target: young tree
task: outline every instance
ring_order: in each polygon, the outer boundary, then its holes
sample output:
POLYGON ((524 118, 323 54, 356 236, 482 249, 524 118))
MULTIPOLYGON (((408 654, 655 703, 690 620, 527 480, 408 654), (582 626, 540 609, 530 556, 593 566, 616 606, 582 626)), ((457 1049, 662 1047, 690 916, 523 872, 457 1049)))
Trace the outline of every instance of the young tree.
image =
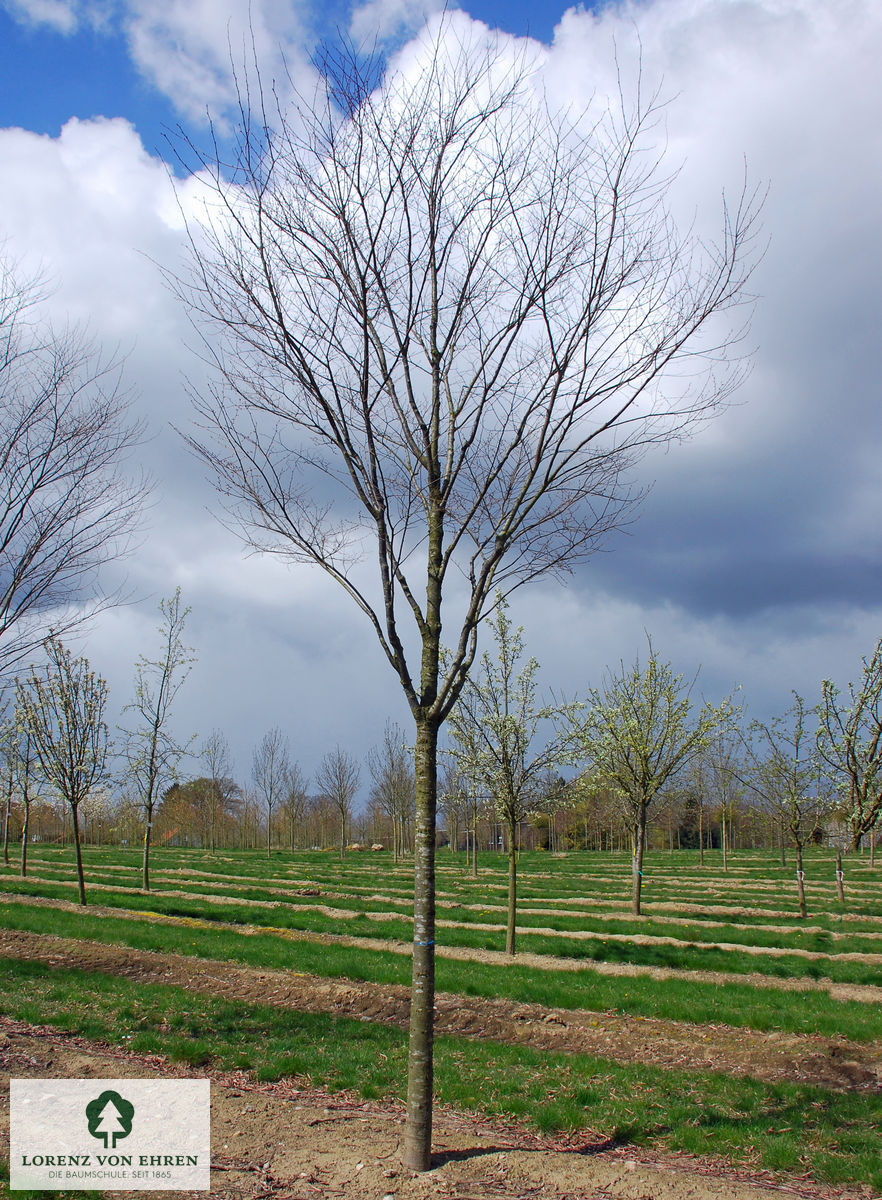
POLYGON ((201 749, 201 755, 208 770, 208 785, 201 796, 203 811, 204 827, 207 832, 210 852, 214 853, 216 847, 218 823, 226 813, 230 802, 238 790, 232 779, 232 761, 228 743, 222 732, 215 728, 206 738, 201 749))
POLYGON ((371 798, 389 818, 392 830, 393 852, 394 861, 398 862, 405 852, 407 832, 413 817, 415 787, 412 750, 406 744, 404 732, 396 723, 387 721, 382 746, 379 751, 372 749, 368 756, 368 766, 373 782, 371 798))
POLYGON ((849 683, 847 700, 829 679, 822 682, 822 700, 819 710, 818 748, 838 790, 842 808, 849 830, 852 850, 858 850, 868 833, 872 836, 882 813, 882 637, 869 658, 863 658, 859 684, 849 683))
POLYGON ((742 302, 754 207, 747 196, 725 214, 716 246, 678 234, 664 203, 666 183, 652 149, 654 109, 641 100, 606 113, 551 112, 537 68, 454 12, 434 18, 419 48, 384 77, 350 59, 326 63, 324 100, 267 116, 244 105, 235 163, 197 163, 214 192, 201 227, 191 228, 195 271, 178 289, 222 339, 214 350, 221 384, 197 400, 203 431, 190 442, 208 465, 247 543, 258 550, 316 564, 340 585, 368 620, 406 696, 415 724, 416 799, 413 976, 404 1163, 420 1171, 430 1163, 434 981, 434 884, 438 737, 476 656, 478 624, 493 607, 493 596, 592 553, 633 499, 627 471, 649 446, 665 444, 711 410, 737 379, 721 366, 731 335, 716 318, 742 302), (377 575, 371 580, 358 561, 370 546, 377 575), (442 625, 452 652, 441 668, 442 625), (689 367, 689 386, 674 376, 680 362, 689 367))
POLYGON ((106 682, 92 671, 85 657, 75 659, 54 635, 45 642, 47 661, 42 669, 33 668, 26 680, 17 685, 17 701, 24 716, 39 769, 47 783, 56 789, 71 811, 80 903, 86 905, 79 824, 79 810, 89 793, 107 777, 108 731, 104 716, 108 690, 106 682))
POLYGON ((339 846, 341 862, 345 857, 346 837, 346 828, 351 815, 352 802, 357 792, 361 773, 355 760, 337 745, 333 751, 324 756, 316 774, 316 785, 321 793, 326 797, 336 810, 339 821, 339 846))
POLYGON ((682 675, 675 675, 670 664, 661 661, 649 641, 649 658, 644 671, 637 659, 629 670, 620 664, 620 674, 609 672, 602 690, 590 689, 586 714, 578 719, 578 731, 583 753, 595 775, 616 791, 630 829, 632 848, 632 912, 640 916, 644 854, 648 816, 664 785, 701 753, 717 730, 726 725, 733 717, 733 706, 727 698, 717 708, 705 702, 694 716, 692 712, 691 688, 682 675))
POLYGON ((266 847, 267 857, 271 857, 271 839, 273 815, 285 797, 290 775, 290 765, 287 739, 278 727, 273 727, 263 737, 254 752, 252 770, 252 779, 266 815, 266 847))
POLYGON ((137 443, 142 430, 128 420, 128 402, 121 390, 118 365, 102 362, 83 335, 72 329, 58 335, 40 322, 36 311, 43 296, 38 282, 22 281, 8 259, 0 256, 0 670, 5 671, 37 649, 45 635, 47 613, 58 636, 113 600, 101 594, 99 576, 102 565, 124 554, 139 523, 147 490, 145 482, 127 480, 121 469, 127 452, 137 443))
POLYGON ((770 809, 779 813, 780 820, 795 849, 797 893, 800 917, 808 917, 804 881, 804 847, 818 829, 829 808, 829 798, 820 773, 815 734, 808 726, 809 717, 802 697, 794 691, 794 703, 784 715, 766 723, 755 721, 750 726, 750 739, 746 742, 749 772, 747 777, 751 787, 770 809))
POLYGON ((153 661, 141 655, 136 663, 135 698, 124 710, 134 715, 135 726, 125 731, 124 753, 129 777, 144 814, 142 870, 142 886, 145 891, 150 889, 149 866, 154 810, 162 794, 176 781, 180 761, 188 752, 195 735, 182 745, 170 731, 171 708, 196 659, 192 648, 182 643, 183 631, 190 609, 182 606, 180 587, 172 597, 161 600, 159 607, 162 620, 159 627, 160 647, 158 657, 153 661))
POLYGON ((296 844, 297 830, 302 828, 304 822, 308 801, 308 779, 302 771, 299 765, 295 762, 290 765, 282 805, 289 827, 290 848, 293 854, 296 844))
POLYGON ((453 753, 463 774, 472 781, 473 785, 490 796, 507 832, 508 884, 506 952, 514 956, 516 945, 517 877, 520 824, 547 801, 545 785, 549 772, 574 758, 574 741, 571 732, 559 732, 546 739, 541 748, 536 748, 537 733, 548 722, 558 725, 566 718, 571 729, 577 706, 550 705, 536 706, 536 680, 539 664, 532 656, 515 675, 524 650, 523 629, 512 629, 504 597, 498 593, 495 618, 489 623, 496 643, 496 656, 486 652, 481 657, 479 674, 468 679, 448 720, 453 753))

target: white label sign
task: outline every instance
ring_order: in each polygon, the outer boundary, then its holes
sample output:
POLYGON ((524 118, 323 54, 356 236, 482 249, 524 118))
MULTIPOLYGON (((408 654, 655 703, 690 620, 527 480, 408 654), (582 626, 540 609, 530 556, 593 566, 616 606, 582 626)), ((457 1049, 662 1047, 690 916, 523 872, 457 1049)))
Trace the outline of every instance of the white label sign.
POLYGON ((83 1190, 208 1190, 210 1186, 210 1080, 106 1079, 102 1080, 10 1079, 10 1189, 83 1190))

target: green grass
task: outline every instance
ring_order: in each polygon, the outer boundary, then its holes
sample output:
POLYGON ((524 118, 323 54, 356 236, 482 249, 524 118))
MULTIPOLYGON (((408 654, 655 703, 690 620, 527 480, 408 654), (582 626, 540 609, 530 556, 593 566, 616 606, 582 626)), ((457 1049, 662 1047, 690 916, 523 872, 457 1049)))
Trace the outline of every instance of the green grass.
MULTIPOLYGON (((568 958, 742 974, 762 973, 782 978, 829 978, 838 982, 882 986, 882 962, 851 961, 838 957, 844 947, 829 948, 822 959, 810 959, 786 953, 786 948, 773 955, 758 955, 698 942, 675 945, 664 943, 638 943, 610 935, 606 938, 580 939, 563 935, 531 933, 523 928, 519 935, 520 950, 568 958)), ((111 888, 92 891, 96 903, 130 910, 277 929, 367 937, 395 941, 411 941, 412 921, 404 916, 376 920, 357 910, 344 919, 311 909, 276 903, 271 907, 248 905, 218 897, 192 898, 170 896, 162 892, 119 891, 111 888)), ((483 929, 439 926, 436 933, 438 945, 504 951, 505 936, 503 928, 483 929)), ((75 885, 6 878, 3 883, 7 893, 75 901, 75 885)), ((671 928, 665 926, 665 936, 670 936, 671 928)), ((882 948, 874 943, 874 953, 882 948)))
MULTIPOLYGON (((773 1085, 706 1072, 675 1072, 638 1064, 624 1066, 583 1055, 556 1054, 515 1046, 441 1036, 436 1043, 436 1096, 443 1104, 526 1121, 543 1132, 587 1129, 592 1139, 719 1156, 773 1170, 811 1171, 820 1181, 862 1183, 882 1189, 882 1167, 878 1154, 878 1128, 882 1120, 882 1096, 867 1094, 842 1094, 800 1085, 773 1085)), ((403 1032, 383 1025, 208 998, 179 988, 136 983, 88 972, 6 960, 0 972, 0 1008, 15 1019, 73 1030, 86 1037, 148 1053, 160 1053, 195 1066, 249 1069, 262 1081, 295 1074, 335 1090, 352 1090, 366 1097, 403 1097, 407 1038, 403 1032)))
MULTIPOLYGON (((500 997, 550 1007, 612 1011, 650 1017, 801 1033, 819 1033, 862 1041, 882 1039, 882 1006, 833 999, 823 992, 766 989, 746 984, 720 985, 689 980, 656 980, 646 977, 605 976, 592 971, 536 970, 517 962, 502 966, 437 957, 436 984, 441 991, 474 996, 500 997)), ((281 937, 270 932, 246 934, 237 931, 148 922, 16 903, 0 905, 0 926, 128 946, 133 948, 190 955, 253 966, 404 985, 410 982, 410 958, 399 954, 281 937)))

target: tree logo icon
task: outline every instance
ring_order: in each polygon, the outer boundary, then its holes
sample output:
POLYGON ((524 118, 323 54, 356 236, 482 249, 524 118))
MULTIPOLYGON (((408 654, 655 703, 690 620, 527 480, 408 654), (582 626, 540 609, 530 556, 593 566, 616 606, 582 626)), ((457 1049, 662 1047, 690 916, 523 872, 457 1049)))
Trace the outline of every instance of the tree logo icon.
POLYGON ((96 1138, 103 1139, 105 1148, 114 1149, 118 1140, 126 1137, 131 1133, 134 1106, 114 1090, 106 1090, 87 1104, 85 1109, 89 1133, 96 1138))

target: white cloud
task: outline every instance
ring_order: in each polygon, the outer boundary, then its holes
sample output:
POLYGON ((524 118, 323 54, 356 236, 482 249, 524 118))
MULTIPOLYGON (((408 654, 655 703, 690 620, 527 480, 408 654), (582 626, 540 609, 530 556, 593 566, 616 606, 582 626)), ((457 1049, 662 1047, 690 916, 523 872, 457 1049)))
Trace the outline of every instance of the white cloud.
POLYGON ((356 44, 363 44, 369 47, 375 39, 381 43, 413 34, 422 27, 429 16, 445 8, 444 0, 367 0, 353 9, 349 32, 356 44))
POLYGON ((74 32, 78 24, 78 17, 75 4, 70 0, 4 0, 4 6, 10 14, 20 21, 33 26, 44 25, 60 33, 67 34, 74 32))
MULTIPOLYGON (((573 692, 598 681, 604 665, 644 652, 644 627, 681 671, 703 664, 700 686, 713 696, 742 681, 752 711, 764 716, 786 706, 791 686, 810 694, 823 674, 845 682, 882 627, 877 591, 848 593, 842 551, 878 570, 881 427, 878 418, 879 196, 882 192, 879 61, 882 56, 882 7, 867 0, 647 0, 565 15, 546 54, 548 87, 559 101, 614 95, 613 38, 626 74, 633 73, 636 22, 642 44, 644 77, 673 98, 664 116, 672 165, 685 162, 673 192, 678 214, 713 229, 722 185, 738 190, 745 154, 753 177, 771 184, 765 222, 771 245, 755 281, 760 295, 751 342, 759 347, 753 374, 734 408, 683 447, 644 465, 660 481, 634 527, 565 589, 546 582, 517 595, 514 605, 548 684, 573 692), (830 573, 830 599, 816 593, 818 559, 830 573), (733 593, 749 594, 738 609, 733 593)), ((184 247, 181 216, 164 164, 146 153, 131 125, 119 120, 68 122, 57 139, 17 130, 0 131, 0 229, 30 268, 42 266, 56 288, 50 307, 55 319, 87 320, 99 340, 130 351, 126 377, 156 435, 142 453, 160 481, 148 539, 129 569, 140 605, 106 616, 89 637, 87 651, 124 702, 135 656, 149 647, 158 599, 182 584, 201 661, 182 695, 181 732, 223 727, 236 744, 240 771, 247 771, 251 747, 268 726, 282 724, 309 766, 339 739, 360 753, 380 737, 386 714, 405 720, 398 688, 364 620, 319 572, 242 558, 237 545, 208 515, 216 500, 167 423, 190 420, 182 376, 202 370, 184 348, 187 321, 150 260, 175 265, 184 247)), ((138 65, 188 115, 226 106, 232 96, 228 47, 240 53, 249 10, 245 0, 217 4, 132 0, 114 11, 138 65)), ((311 14, 289 3, 252 0, 252 24, 266 79, 281 71, 280 45, 300 71, 311 14)), ((107 17, 99 4, 17 0, 15 14, 62 31, 107 17)), ((356 10, 353 28, 384 35, 402 17, 422 20, 428 9, 374 0, 356 10)), ((187 210, 198 202, 199 182, 182 184, 187 210)), ((448 16, 457 37, 469 26, 466 13, 448 16)), ((411 46, 397 60, 414 63, 419 55, 411 46)))

